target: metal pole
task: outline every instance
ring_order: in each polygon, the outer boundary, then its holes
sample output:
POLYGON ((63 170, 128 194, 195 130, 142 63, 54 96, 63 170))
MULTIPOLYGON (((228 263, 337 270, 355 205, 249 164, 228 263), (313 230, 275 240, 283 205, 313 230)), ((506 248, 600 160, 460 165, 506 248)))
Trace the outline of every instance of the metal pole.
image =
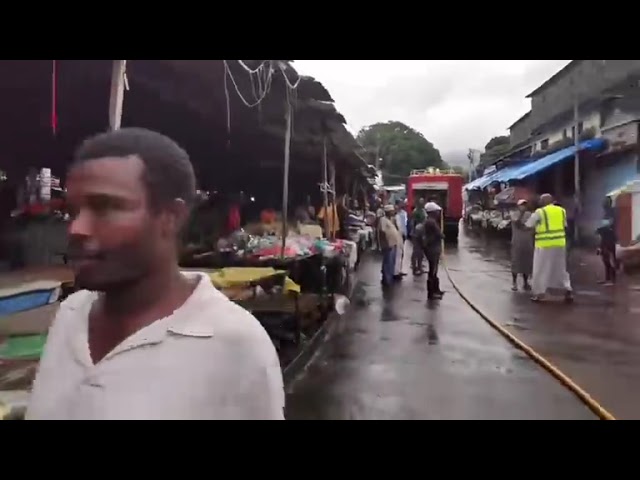
POLYGON ((380 165, 381 161, 380 154, 381 149, 380 142, 380 135, 378 132, 376 135, 376 154, 375 163, 376 174, 379 169, 380 169, 380 165))
POLYGON ((282 209, 283 211, 282 236, 281 257, 284 257, 285 251, 287 234, 288 206, 289 175, 290 155, 292 109, 290 103, 287 98, 286 105, 286 129, 285 134, 284 157, 283 186, 283 195, 282 199, 283 205, 282 209))
POLYGON ((125 83, 126 60, 113 60, 111 82, 109 112, 109 125, 112 131, 120 128, 122 118, 125 83))
POLYGON ((323 138, 323 159, 322 163, 323 169, 323 189, 324 223, 324 227, 325 235, 329 238, 328 205, 328 188, 327 155, 327 144, 326 133, 323 138))
POLYGON ((579 148, 579 140, 578 125, 579 121, 578 112, 578 98, 577 95, 574 101, 574 145, 575 149, 574 158, 574 201, 575 205, 574 216, 574 242, 578 241, 579 231, 577 219, 575 218, 575 214, 579 209, 581 202, 580 175, 579 148))

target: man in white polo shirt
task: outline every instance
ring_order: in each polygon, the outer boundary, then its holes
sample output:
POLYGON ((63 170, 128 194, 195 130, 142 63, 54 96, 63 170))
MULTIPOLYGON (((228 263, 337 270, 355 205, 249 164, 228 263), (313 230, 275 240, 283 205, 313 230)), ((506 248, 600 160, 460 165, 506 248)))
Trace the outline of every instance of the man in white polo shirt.
POLYGON ((77 286, 84 289, 70 296, 61 306, 51 327, 27 411, 27 419, 283 419, 284 397, 283 382, 277 353, 267 333, 254 317, 215 289, 206 274, 180 272, 177 261, 177 240, 195 194, 195 177, 187 153, 169 138, 149 130, 131 128, 101 134, 87 140, 78 150, 67 177, 67 198, 71 216, 69 228, 69 257, 75 272, 77 286))

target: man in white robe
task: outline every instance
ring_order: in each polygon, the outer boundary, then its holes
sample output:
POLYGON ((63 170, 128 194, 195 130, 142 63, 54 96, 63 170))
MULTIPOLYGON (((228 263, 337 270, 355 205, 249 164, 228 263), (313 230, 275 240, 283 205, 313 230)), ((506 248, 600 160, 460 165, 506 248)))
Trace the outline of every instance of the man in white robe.
POLYGON ((403 265, 405 242, 407 238, 407 231, 408 215, 405 209, 405 203, 399 200, 396 203, 396 210, 395 221, 397 229, 401 236, 396 251, 396 257, 394 273, 394 279, 400 279, 406 275, 403 271, 403 265))
MULTIPOLYGON (((533 296, 530 298, 534 301, 541 301, 549 289, 565 290, 565 299, 568 303, 573 301, 573 292, 569 274, 567 270, 567 252, 566 245, 561 247, 549 247, 541 248, 537 243, 534 252, 533 266, 532 285, 533 296)), ((549 194, 545 194, 540 197, 541 208, 535 211, 526 223, 526 227, 534 229, 543 221, 541 210, 553 203, 553 197, 549 194)), ((567 228, 566 213, 564 216, 564 227, 567 228)))

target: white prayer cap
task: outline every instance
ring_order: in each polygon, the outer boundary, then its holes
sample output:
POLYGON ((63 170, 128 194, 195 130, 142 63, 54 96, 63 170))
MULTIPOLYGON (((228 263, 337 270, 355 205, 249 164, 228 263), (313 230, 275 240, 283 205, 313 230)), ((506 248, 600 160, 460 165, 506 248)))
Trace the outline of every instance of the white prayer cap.
POLYGON ((434 202, 428 202, 425 206, 425 208, 426 212, 431 213, 429 212, 434 212, 442 210, 442 209, 439 205, 434 202))

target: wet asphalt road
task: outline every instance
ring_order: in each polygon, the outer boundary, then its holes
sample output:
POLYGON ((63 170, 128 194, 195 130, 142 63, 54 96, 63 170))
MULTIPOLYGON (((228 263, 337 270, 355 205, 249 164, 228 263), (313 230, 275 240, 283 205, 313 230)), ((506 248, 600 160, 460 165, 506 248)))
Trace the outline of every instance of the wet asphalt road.
POLYGON ((569 265, 575 294, 575 303, 569 306, 562 303, 532 304, 523 292, 510 292, 509 251, 505 244, 471 232, 462 236, 457 252, 451 252, 448 258, 451 273, 458 285, 475 304, 563 371, 618 419, 640 419, 640 323, 637 318, 640 311, 640 275, 620 275, 617 286, 613 288, 597 285, 597 281, 602 278, 603 270, 600 259, 591 251, 574 251, 570 253, 569 265))
MULTIPOLYGON (((425 278, 415 279, 410 275, 399 285, 384 295, 379 284, 380 260, 372 257, 366 260, 358 273, 359 284, 366 296, 366 305, 353 305, 340 321, 339 330, 321 348, 304 373, 290 385, 287 398, 287 419, 595 419, 594 415, 574 396, 521 352, 515 349, 469 308, 453 289, 442 272, 441 285, 447 293, 442 301, 426 302, 425 278)), ((484 280, 482 287, 487 294, 495 287, 490 271, 478 276, 484 280)), ((449 252, 454 270, 456 257, 469 249, 463 242, 460 248, 449 252)), ((485 267, 481 259, 472 268, 485 267)))

